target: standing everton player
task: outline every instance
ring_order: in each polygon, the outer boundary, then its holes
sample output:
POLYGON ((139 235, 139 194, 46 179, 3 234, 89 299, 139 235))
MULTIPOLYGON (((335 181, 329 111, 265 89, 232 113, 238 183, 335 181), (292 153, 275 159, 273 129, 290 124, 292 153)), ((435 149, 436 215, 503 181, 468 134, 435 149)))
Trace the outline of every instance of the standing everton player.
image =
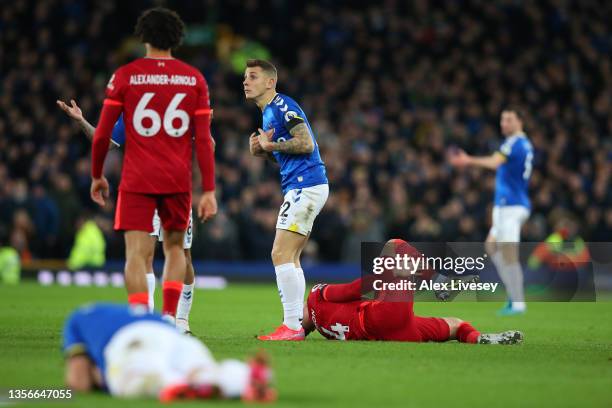
POLYGON ((456 167, 474 166, 496 170, 494 205, 492 217, 492 226, 486 241, 488 251, 509 296, 509 303, 500 311, 499 315, 510 315, 521 314, 526 311, 523 283, 523 274, 519 260, 519 247, 521 228, 529 216, 531 206, 528 194, 528 185, 532 171, 533 147, 523 129, 523 116, 518 109, 508 108, 501 113, 500 128, 506 139, 498 151, 489 156, 481 157, 471 156, 461 150, 450 156, 450 163, 456 167))
POLYGON ((315 219, 326 202, 329 192, 325 167, 320 155, 314 134, 304 113, 298 104, 288 96, 276 92, 277 70, 270 62, 259 60, 248 60, 243 83, 246 99, 254 102, 262 112, 262 128, 250 136, 250 150, 252 155, 268 158, 277 162, 280 166, 281 186, 284 197, 279 213, 271 256, 275 268, 277 284, 284 312, 283 324, 269 335, 259 336, 259 340, 304 340, 305 336, 301 324, 305 291, 305 280, 300 261, 300 255, 308 240, 315 219))

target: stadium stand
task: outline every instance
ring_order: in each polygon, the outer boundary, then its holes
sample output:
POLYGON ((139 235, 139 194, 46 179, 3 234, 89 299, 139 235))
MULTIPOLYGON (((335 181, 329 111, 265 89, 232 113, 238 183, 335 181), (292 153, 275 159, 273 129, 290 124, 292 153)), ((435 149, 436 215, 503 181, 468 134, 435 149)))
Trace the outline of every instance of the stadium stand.
MULTIPOLYGON (((273 165, 248 155, 248 135, 259 126, 257 108, 245 102, 237 62, 252 49, 272 55, 280 70, 279 91, 296 96, 313 124, 329 174, 331 195, 317 222, 309 255, 323 261, 358 261, 360 242, 399 236, 410 241, 480 241, 487 236, 495 173, 473 169, 459 173, 445 163, 445 149, 456 144, 472 154, 491 154, 502 142, 498 127, 500 110, 508 104, 521 106, 526 114, 526 129, 536 150, 531 188, 533 212, 523 231, 524 241, 541 241, 553 231, 552 213, 562 210, 579 218, 581 234, 587 241, 609 241, 612 234, 612 66, 612 33, 606 17, 612 13, 612 3, 604 1, 499 1, 393 2, 376 4, 328 1, 308 2, 248 0, 210 0, 202 2, 176 1, 171 4, 187 22, 190 34, 177 54, 202 70, 209 82, 214 114, 213 134, 217 142, 219 214, 213 222, 196 228, 193 250, 195 259, 247 260, 268 259, 281 197, 273 165)), ((2 3, 0 19, 0 235, 20 252, 21 259, 68 258, 79 216, 89 213, 106 234, 108 259, 123 258, 123 238, 112 230, 114 200, 102 211, 89 199, 89 141, 55 104, 56 99, 76 99, 89 121, 96 122, 106 82, 115 67, 142 53, 131 35, 138 12, 160 2, 142 1, 18 0, 2 3)), ((121 151, 111 152, 106 165, 114 199, 120 177, 121 151)))

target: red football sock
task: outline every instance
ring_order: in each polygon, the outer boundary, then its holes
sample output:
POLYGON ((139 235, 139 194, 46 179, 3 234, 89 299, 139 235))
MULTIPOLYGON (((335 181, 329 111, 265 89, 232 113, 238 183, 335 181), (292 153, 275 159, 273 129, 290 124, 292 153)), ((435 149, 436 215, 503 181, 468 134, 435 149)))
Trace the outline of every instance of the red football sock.
POLYGON ((176 311, 183 285, 182 281, 164 281, 163 284, 163 301, 162 314, 167 314, 172 316, 176 316, 176 311))
POLYGON ((459 342, 467 343, 471 343, 473 344, 477 343, 478 337, 480 336, 480 332, 474 328, 471 324, 467 322, 462 322, 457 329, 456 337, 459 342))
POLYGON ((357 279, 349 283, 343 284, 331 284, 326 286, 323 291, 323 296, 324 300, 331 302, 340 303, 349 302, 361 299, 361 287, 362 283, 361 279, 357 279))
POLYGON ((128 294, 128 303, 131 305, 143 305, 148 306, 148 293, 146 292, 138 292, 140 293, 136 293, 128 294))

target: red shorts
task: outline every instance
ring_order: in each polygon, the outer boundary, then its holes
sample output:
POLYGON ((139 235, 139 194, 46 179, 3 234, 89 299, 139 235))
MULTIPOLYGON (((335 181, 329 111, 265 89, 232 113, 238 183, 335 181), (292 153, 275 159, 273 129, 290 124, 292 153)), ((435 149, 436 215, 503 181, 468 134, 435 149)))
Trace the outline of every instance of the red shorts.
POLYGON ((191 192, 170 194, 150 194, 119 191, 116 209, 114 230, 124 230, 128 231, 132 230, 153 232, 153 219, 156 208, 164 230, 185 231, 188 226, 190 209, 191 209, 191 192))

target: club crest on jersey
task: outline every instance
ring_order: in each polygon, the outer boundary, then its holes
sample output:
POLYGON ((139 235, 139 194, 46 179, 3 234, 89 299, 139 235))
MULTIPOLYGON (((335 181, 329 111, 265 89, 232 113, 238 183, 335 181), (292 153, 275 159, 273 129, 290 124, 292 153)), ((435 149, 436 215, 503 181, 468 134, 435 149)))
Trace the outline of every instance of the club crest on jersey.
POLYGON ((293 111, 289 111, 285 113, 284 118, 286 122, 288 122, 293 118, 298 117, 297 112, 293 111))

